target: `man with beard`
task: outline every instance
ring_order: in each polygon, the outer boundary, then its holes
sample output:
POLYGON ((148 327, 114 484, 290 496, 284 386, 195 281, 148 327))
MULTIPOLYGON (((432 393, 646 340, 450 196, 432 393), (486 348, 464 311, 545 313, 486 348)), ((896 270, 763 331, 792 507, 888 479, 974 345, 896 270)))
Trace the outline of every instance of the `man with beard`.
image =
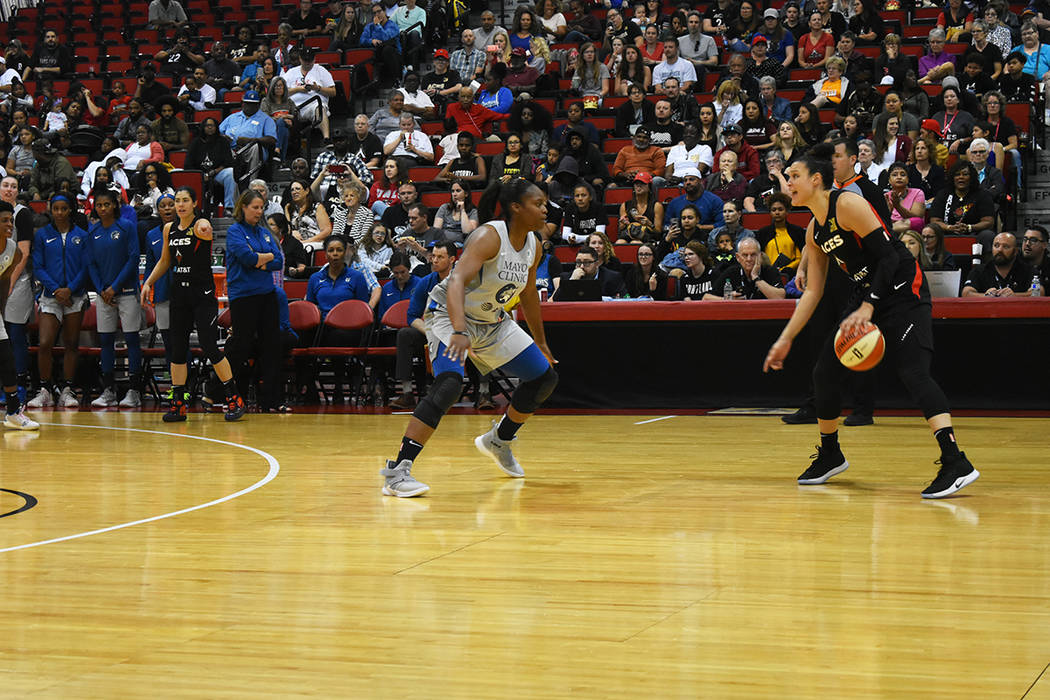
POLYGON ((140 75, 137 82, 136 91, 134 97, 140 99, 144 105, 155 106, 163 97, 171 95, 171 90, 165 85, 156 81, 156 68, 152 61, 151 61, 142 66, 140 75))
MULTIPOLYGON (((322 201, 330 194, 335 195, 334 188, 341 179, 349 181, 357 180, 367 189, 371 187, 374 177, 364 162, 350 151, 350 142, 347 133, 340 129, 335 129, 331 146, 319 154, 315 160, 310 179, 315 182, 315 191, 322 201), (343 173, 333 173, 328 167, 332 165, 343 166, 343 173), (318 187, 316 181, 323 173, 324 177, 318 187)), ((362 120, 367 128, 367 121, 360 114, 357 120, 362 120)))
POLYGON ((151 122, 145 114, 143 106, 143 100, 137 97, 131 99, 128 103, 128 115, 120 121, 114 133, 114 137, 118 142, 122 148, 125 148, 136 140, 136 133, 139 126, 151 126, 151 122))
POLYGON ((190 134, 187 124, 175 114, 177 102, 174 97, 169 96, 162 100, 159 106, 159 117, 151 123, 154 136, 166 153, 174 149, 182 149, 188 146, 190 139, 190 134))
POLYGON ((699 232, 704 233, 700 240, 705 240, 713 228, 724 226, 723 203, 716 195, 703 190, 701 176, 699 170, 694 167, 687 167, 677 171, 682 180, 682 186, 683 194, 671 200, 665 208, 665 226, 674 226, 681 215, 682 210, 688 205, 694 206, 700 214, 700 220, 697 228, 699 232))
MULTIPOLYGON (((992 248, 992 261, 972 268, 963 285, 962 296, 967 297, 981 296, 1002 298, 1016 296, 1031 296, 1032 279, 1037 273, 1019 254, 1016 237, 1012 233, 1002 232, 995 237, 992 248)), ((1043 295, 1043 289, 1040 284, 1039 295, 1043 295)))
POLYGON ((73 71, 73 62, 69 47, 59 44, 57 33, 54 29, 50 29, 45 32, 43 44, 37 50, 33 58, 32 76, 37 80, 48 79, 58 79, 69 76, 73 71))
POLYGON ((650 131, 652 145, 661 148, 666 156, 672 147, 682 140, 683 128, 681 124, 675 122, 672 118, 672 107, 668 99, 659 99, 654 108, 655 120, 643 126, 650 131))
POLYGON ((1050 288, 1050 258, 1047 254, 1048 232, 1046 228, 1040 225, 1033 225, 1025 229, 1022 240, 1022 254, 1025 262, 1038 272, 1044 293, 1050 288))
POLYGON ((671 76, 664 81, 664 98, 669 104, 671 108, 671 120, 681 125, 692 122, 697 122, 699 117, 699 105, 695 97, 681 93, 680 84, 678 78, 671 76))

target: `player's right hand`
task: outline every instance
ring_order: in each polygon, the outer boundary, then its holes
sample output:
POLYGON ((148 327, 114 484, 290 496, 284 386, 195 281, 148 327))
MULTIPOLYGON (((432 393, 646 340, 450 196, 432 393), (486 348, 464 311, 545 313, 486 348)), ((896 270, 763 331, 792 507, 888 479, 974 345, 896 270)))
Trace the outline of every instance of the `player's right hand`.
POLYGON ((774 371, 782 369, 786 358, 790 351, 791 345, 791 341, 780 337, 771 347, 764 362, 763 368, 763 372, 768 373, 771 368, 774 371))

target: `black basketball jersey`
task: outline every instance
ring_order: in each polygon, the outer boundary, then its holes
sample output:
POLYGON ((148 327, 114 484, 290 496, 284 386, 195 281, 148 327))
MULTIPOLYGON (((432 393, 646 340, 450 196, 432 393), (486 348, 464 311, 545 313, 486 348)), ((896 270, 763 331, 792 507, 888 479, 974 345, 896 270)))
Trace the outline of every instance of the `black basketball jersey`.
POLYGON ((214 290, 214 282, 211 269, 211 241, 202 239, 195 235, 194 228, 199 219, 195 217, 187 229, 178 228, 177 221, 172 223, 169 233, 169 250, 172 268, 172 287, 189 288, 201 291, 214 290))
MULTIPOLYGON (((871 253, 865 250, 860 233, 839 226, 836 218, 838 197, 846 190, 832 190, 830 194, 827 217, 823 224, 814 217, 814 243, 856 283, 866 292, 870 286, 877 260, 871 253)), ((929 301, 929 290, 917 261, 902 243, 883 229, 883 233, 871 235, 884 235, 897 256, 897 264, 892 275, 892 286, 889 291, 891 296, 907 294, 925 301, 929 301)))

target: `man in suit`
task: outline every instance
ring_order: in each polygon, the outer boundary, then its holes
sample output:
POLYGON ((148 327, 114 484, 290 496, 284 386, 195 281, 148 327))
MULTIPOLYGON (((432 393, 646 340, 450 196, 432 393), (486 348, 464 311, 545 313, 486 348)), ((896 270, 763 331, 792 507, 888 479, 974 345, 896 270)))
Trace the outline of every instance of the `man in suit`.
POLYGON ((622 296, 625 292, 624 280, 620 273, 600 265, 598 253, 591 248, 583 246, 577 250, 575 268, 571 273, 563 273, 560 281, 585 279, 598 280, 601 284, 601 293, 603 297, 615 297, 622 296))

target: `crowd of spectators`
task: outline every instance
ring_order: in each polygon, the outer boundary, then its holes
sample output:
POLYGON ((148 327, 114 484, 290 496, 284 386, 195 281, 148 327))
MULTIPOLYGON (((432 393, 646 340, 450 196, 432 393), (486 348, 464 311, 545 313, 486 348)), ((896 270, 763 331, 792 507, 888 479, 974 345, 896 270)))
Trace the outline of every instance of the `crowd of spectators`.
MULTIPOLYGON (((148 24, 161 33, 163 47, 123 76, 107 76, 102 90, 78 68, 77 46, 47 27, 28 53, 18 37, 6 46, 0 92, 6 195, 36 207, 36 221, 16 235, 34 261, 33 232, 54 224, 55 195, 70 209, 62 224, 89 233, 99 220, 94 203, 102 191, 115 193, 121 219, 138 233, 138 252, 166 218, 164 199, 173 194, 172 170, 200 171, 206 214, 230 214, 240 194, 253 189, 266 198, 265 223, 283 248, 285 277, 309 279, 308 298, 323 307, 342 298, 360 298, 381 314, 415 289, 406 279, 431 275, 436 244, 452 258, 479 224, 478 198, 514 177, 535 180, 550 198, 539 282, 555 299, 563 279, 598 278, 604 296, 688 300, 778 298, 798 293, 792 282, 803 249, 804 231, 792 218, 784 171, 817 141, 840 141, 852 172, 884 193, 890 226, 928 270, 951 268, 960 262, 945 250, 945 237, 970 236, 988 262, 965 275, 964 293, 1003 296, 1047 288, 1046 231, 1009 232, 1023 175, 1025 136, 1005 113, 1010 102, 1037 106, 1050 75, 1050 10, 1037 3, 1019 16, 998 0, 976 7, 950 0, 927 32, 921 57, 908 50, 915 38, 882 11, 912 9, 892 0, 826 0, 764 8, 748 0, 674 5, 654 0, 636 3, 543 0, 519 5, 505 28, 487 8, 473 28, 456 19, 446 43, 432 4, 333 2, 319 9, 304 0, 274 26, 243 24, 222 40, 202 42, 179 0, 152 0, 148 24), (331 66, 317 61, 319 36, 336 52, 366 49, 372 66, 353 66, 353 84, 374 92, 339 96, 331 66), (384 105, 349 119, 333 115, 333 99, 364 105, 371 94, 384 105), (620 262, 617 247, 631 244, 630 262, 620 262), (571 257, 556 248, 579 245, 571 271, 571 257), (274 179, 286 169, 291 178, 283 189, 274 179), (314 154, 310 136, 324 144, 314 154)), ((1040 108, 1027 130, 1043 127, 1040 108)))

